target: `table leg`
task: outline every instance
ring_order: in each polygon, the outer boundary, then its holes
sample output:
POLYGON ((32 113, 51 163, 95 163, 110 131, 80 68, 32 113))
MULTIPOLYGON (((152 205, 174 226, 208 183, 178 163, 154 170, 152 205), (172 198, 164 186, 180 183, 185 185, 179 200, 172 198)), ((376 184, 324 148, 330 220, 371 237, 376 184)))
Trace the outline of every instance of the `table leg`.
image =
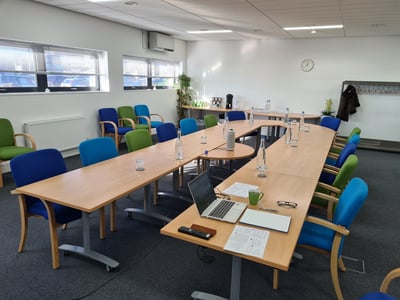
POLYGON ((64 244, 58 247, 66 253, 70 252, 78 254, 93 260, 97 261, 106 265, 107 271, 111 271, 119 266, 119 262, 116 261, 106 256, 95 251, 91 250, 90 237, 89 213, 82 212, 82 219, 83 241, 83 247, 78 246, 74 245, 64 244))
MULTIPOLYGON (((231 277, 230 300, 239 300, 240 296, 240 291, 241 269, 241 258, 236 256, 232 256, 232 266, 231 277)), ((228 299, 222 297, 207 293, 198 291, 194 291, 191 295, 192 298, 198 300, 226 300, 228 299)))

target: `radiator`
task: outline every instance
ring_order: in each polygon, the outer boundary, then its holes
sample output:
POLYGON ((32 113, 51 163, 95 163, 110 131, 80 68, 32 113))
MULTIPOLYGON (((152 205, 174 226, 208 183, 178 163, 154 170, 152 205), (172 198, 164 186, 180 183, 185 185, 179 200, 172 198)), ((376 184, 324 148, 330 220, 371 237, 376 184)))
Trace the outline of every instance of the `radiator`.
POLYGON ((24 123, 24 132, 32 135, 36 143, 38 149, 51 148, 55 148, 61 151, 65 151, 74 149, 78 147, 79 143, 86 139, 85 126, 85 118, 82 116, 67 116, 58 118, 43 120, 35 120, 24 123))

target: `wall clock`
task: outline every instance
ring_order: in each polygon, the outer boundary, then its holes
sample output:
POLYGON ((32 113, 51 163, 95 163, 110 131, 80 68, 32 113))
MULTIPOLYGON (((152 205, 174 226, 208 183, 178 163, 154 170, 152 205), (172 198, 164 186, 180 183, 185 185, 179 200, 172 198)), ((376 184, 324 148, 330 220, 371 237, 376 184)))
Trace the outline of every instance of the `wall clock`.
POLYGON ((314 67, 314 61, 311 59, 304 59, 301 63, 300 67, 303 72, 307 72, 311 71, 314 67))

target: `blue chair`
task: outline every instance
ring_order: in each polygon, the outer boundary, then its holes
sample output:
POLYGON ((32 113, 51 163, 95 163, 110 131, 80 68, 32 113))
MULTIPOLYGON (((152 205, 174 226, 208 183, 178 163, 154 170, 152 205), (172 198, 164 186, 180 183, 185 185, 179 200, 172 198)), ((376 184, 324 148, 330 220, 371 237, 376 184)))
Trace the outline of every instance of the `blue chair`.
MULTIPOLYGON (((80 143, 79 148, 80 158, 83 166, 87 166, 106 160, 113 158, 118 156, 118 151, 114 142, 110 137, 99 137, 84 141, 80 143)), ((100 237, 102 240, 105 236, 105 210, 103 206, 100 210, 100 237)), ((111 231, 116 231, 115 218, 116 210, 115 201, 111 203, 110 223, 110 227, 111 231)))
POLYGON ((331 116, 325 116, 321 118, 320 125, 331 129, 335 131, 336 133, 339 128, 341 121, 342 120, 331 116))
MULTIPOLYGON (((18 252, 22 252, 24 248, 28 227, 28 218, 32 216, 40 217, 49 221, 52 260, 52 266, 55 270, 59 268, 58 240, 57 231, 57 227, 81 218, 82 214, 81 211, 61 205, 44 201, 28 195, 18 194, 21 217, 21 234, 18 252)), ((64 160, 60 152, 55 149, 42 149, 15 157, 10 162, 11 172, 17 187, 23 186, 29 184, 45 179, 65 173, 67 170, 64 160)))
POLYGON ((159 114, 154 113, 150 113, 150 111, 147 105, 143 104, 139 104, 134 106, 135 113, 138 118, 139 116, 139 123, 142 124, 146 124, 150 123, 151 124, 151 128, 156 128, 163 123, 164 123, 164 118, 159 114), (158 120, 155 120, 151 118, 154 116, 158 118, 158 120))
POLYGON ((229 121, 242 120, 246 120, 246 115, 244 111, 228 111, 227 113, 227 117, 229 121))
POLYGON ((397 298, 392 296, 387 293, 389 288, 389 286, 393 280, 399 277, 400 277, 400 268, 396 268, 392 270, 385 276, 385 277, 381 284, 380 288, 378 292, 371 292, 361 297, 359 300, 395 300, 399 298, 397 298))
POLYGON ((160 142, 164 142, 173 139, 177 138, 177 131, 175 125, 175 124, 169 122, 159 125, 156 129, 156 131, 159 143, 160 142))
POLYGON ((118 150, 120 142, 122 138, 126 133, 135 129, 135 123, 131 119, 127 118, 119 118, 117 110, 114 108, 102 108, 98 110, 100 120, 99 123, 101 127, 101 136, 105 137, 106 136, 110 136, 113 138, 118 150), (131 123, 131 127, 124 127, 122 121, 127 121, 131 123))
MULTIPOLYGON (((335 172, 339 172, 339 170, 343 165, 349 155, 354 154, 355 154, 356 149, 356 145, 353 143, 347 143, 338 156, 334 154, 336 153, 329 154, 324 166, 326 168, 334 170, 335 172)), ((335 178, 335 175, 327 172, 322 172, 319 181, 324 183, 331 184, 332 184, 335 178)))
MULTIPOLYGON (((301 231, 298 242, 298 246, 305 247, 319 252, 323 252, 330 255, 331 276, 336 295, 338 299, 343 299, 338 276, 338 265, 343 272, 346 270, 341 255, 345 237, 350 233, 349 228, 361 208, 367 197, 368 193, 368 185, 361 179, 356 177, 351 180, 341 195, 337 203, 332 222, 319 218, 311 216, 307 216, 301 231)), ((326 199, 329 200, 328 196, 326 199)))
POLYGON ((184 118, 179 121, 182 136, 198 131, 198 126, 195 118, 184 118))

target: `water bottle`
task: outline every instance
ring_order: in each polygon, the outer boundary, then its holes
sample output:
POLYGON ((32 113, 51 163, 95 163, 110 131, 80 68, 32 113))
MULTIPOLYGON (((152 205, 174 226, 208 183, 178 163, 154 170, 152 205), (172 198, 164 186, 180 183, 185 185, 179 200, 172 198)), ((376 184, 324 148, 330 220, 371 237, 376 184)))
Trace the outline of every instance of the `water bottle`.
POLYGON ((262 137, 260 141, 260 145, 258 150, 256 159, 257 161, 257 165, 256 167, 259 172, 258 177, 266 177, 265 172, 266 168, 266 156, 265 141, 263 137, 262 137))
POLYGON ((272 110, 271 109, 271 100, 266 100, 265 106, 265 110, 268 111, 272 110))
POLYGON ((227 138, 227 135, 229 127, 229 122, 226 112, 225 114, 225 118, 223 130, 223 137, 226 141, 227 138))
POLYGON ((284 118, 284 124, 287 125, 288 125, 289 121, 289 109, 287 106, 286 111, 284 118))
POLYGON ((254 107, 252 107, 249 115, 249 124, 252 126, 254 123, 254 107))
POLYGON ((302 111, 301 114, 299 125, 300 130, 303 131, 304 129, 304 122, 305 124, 304 115, 304 111, 302 111))
POLYGON ((285 144, 290 144, 292 139, 292 131, 290 119, 287 124, 287 126, 285 136, 285 144))
POLYGON ((175 147, 175 154, 176 160, 182 160, 184 155, 183 144, 181 138, 181 132, 179 128, 178 131, 175 147))

